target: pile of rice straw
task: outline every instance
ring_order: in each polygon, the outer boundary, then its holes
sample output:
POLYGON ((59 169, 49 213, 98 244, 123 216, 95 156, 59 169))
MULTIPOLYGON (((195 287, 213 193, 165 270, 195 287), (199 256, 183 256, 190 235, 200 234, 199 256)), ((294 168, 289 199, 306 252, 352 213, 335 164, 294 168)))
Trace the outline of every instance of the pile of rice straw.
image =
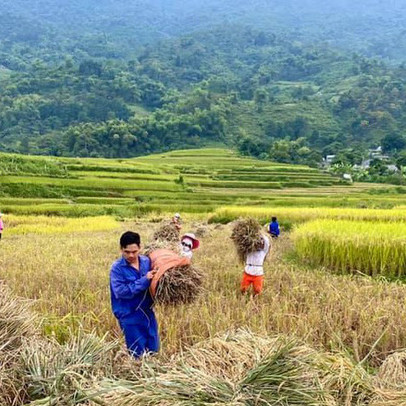
POLYGON ((185 350, 164 364, 155 365, 152 359, 144 359, 143 369, 130 380, 112 381, 102 383, 102 400, 110 406, 132 405, 157 406, 200 405, 233 406, 266 405, 285 406, 293 405, 310 406, 323 406, 368 405, 374 395, 369 374, 363 367, 350 359, 348 355, 320 352, 293 338, 282 336, 272 337, 260 336, 245 330, 235 332, 209 339, 185 350))
POLYGON ((388 356, 380 367, 377 376, 377 381, 380 387, 387 389, 387 388, 399 390, 406 390, 406 351, 399 351, 388 356))
POLYGON ((180 245, 180 236, 179 231, 174 224, 170 223, 163 223, 160 227, 153 235, 151 242, 145 246, 144 255, 149 255, 149 253, 155 250, 160 249, 168 249, 173 251, 180 255, 181 248, 180 245))
POLYGON ((156 291, 155 298, 155 302, 164 305, 173 305, 188 304, 194 302, 199 295, 203 292, 203 273, 196 267, 192 265, 186 265, 172 268, 165 272, 159 280, 156 291))
POLYGON ((165 223, 160 226, 160 228, 154 233, 153 238, 153 240, 156 241, 179 242, 180 238, 180 235, 179 231, 174 224, 170 223, 165 223))
POLYGON ((235 245, 239 259, 240 261, 244 263, 248 254, 259 250, 263 248, 263 241, 261 231, 261 226, 256 220, 252 219, 248 219, 244 220, 238 220, 234 225, 231 237, 235 245))
POLYGON ((200 238, 203 237, 208 236, 210 233, 210 229, 206 226, 202 225, 197 227, 195 233, 196 237, 200 238))

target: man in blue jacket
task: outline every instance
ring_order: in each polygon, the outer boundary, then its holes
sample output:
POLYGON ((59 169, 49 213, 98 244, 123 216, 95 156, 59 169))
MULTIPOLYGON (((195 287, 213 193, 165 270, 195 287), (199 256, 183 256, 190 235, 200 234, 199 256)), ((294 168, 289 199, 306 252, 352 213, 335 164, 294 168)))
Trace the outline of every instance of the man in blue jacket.
POLYGON ((272 238, 278 238, 278 237, 280 233, 279 225, 276 217, 272 217, 272 220, 270 224, 269 225, 269 234, 270 234, 272 238))
POLYGON ((155 270, 151 270, 151 261, 147 256, 139 255, 141 240, 138 233, 127 231, 120 237, 120 244, 122 257, 113 264, 110 273, 110 281, 111 301, 113 313, 118 320, 121 328, 124 334, 126 343, 129 351, 134 357, 139 357, 146 352, 157 352, 159 348, 159 339, 157 322, 152 307, 154 303, 149 291, 151 280, 155 274, 155 270))

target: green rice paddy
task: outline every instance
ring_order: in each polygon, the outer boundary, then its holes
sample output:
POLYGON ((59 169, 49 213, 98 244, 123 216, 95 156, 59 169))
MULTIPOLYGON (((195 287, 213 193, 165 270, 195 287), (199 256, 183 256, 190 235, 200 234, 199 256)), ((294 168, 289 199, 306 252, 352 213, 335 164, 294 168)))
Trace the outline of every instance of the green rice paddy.
POLYGON ((328 173, 307 166, 282 164, 242 157, 233 151, 219 148, 197 150, 182 150, 130 159, 62 158, 0 154, 0 210, 6 213, 58 215, 71 217, 108 214, 126 218, 151 212, 162 213, 181 211, 191 213, 210 213, 223 206, 310 207, 351 207, 388 208, 406 204, 404 190, 386 185, 350 184, 328 173), (370 192, 383 191, 379 196, 370 192))

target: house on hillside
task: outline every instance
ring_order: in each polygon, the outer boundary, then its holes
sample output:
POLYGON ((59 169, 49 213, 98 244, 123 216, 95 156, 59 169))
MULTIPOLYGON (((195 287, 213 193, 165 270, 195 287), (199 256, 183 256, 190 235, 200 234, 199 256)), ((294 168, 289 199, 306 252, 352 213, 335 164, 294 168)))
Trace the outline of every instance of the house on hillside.
MULTIPOLYGON (((381 145, 376 148, 370 149, 368 151, 368 158, 363 160, 361 164, 361 168, 363 169, 367 169, 371 166, 370 165, 373 160, 378 160, 382 161, 391 159, 388 155, 385 155, 384 156, 381 145)), ((388 167, 390 166, 392 165, 388 165, 388 167)))
POLYGON ((322 166, 327 167, 331 166, 332 162, 333 162, 336 156, 337 155, 325 155, 327 156, 323 158, 323 161, 322 166))
POLYGON ((389 159, 391 158, 387 155, 383 155, 382 147, 380 146, 375 149, 370 149, 368 150, 369 154, 369 158, 373 160, 374 159, 382 160, 389 159))
POLYGON ((371 158, 375 158, 376 157, 382 155, 382 147, 380 146, 376 147, 378 148, 372 149, 367 150, 369 151, 369 155, 371 158))
POLYGON ((387 167, 388 171, 396 173, 397 172, 399 172, 399 168, 395 165, 391 164, 389 165, 387 165, 387 167))
POLYGON ((367 160, 363 160, 360 166, 361 169, 368 169, 370 166, 372 160, 370 159, 365 159, 367 160))

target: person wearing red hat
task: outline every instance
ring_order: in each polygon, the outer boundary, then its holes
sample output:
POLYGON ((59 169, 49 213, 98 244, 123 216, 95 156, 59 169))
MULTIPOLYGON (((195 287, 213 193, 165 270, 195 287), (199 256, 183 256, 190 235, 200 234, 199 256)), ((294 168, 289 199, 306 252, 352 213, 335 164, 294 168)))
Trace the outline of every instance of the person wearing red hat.
POLYGON ((192 258, 193 254, 193 250, 199 248, 200 242, 195 236, 193 233, 187 233, 182 236, 181 241, 181 255, 190 259, 192 258))

